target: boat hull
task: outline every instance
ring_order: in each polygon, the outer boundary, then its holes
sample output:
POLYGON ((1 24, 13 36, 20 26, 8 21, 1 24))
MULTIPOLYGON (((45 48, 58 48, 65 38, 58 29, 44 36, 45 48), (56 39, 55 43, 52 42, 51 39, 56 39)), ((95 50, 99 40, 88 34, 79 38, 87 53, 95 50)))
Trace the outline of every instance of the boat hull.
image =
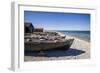
POLYGON ((49 41, 41 42, 24 42, 24 44, 25 50, 32 51, 41 51, 46 50, 59 49, 63 50, 67 49, 65 50, 69 49, 72 44, 74 40, 75 39, 70 39, 60 42, 47 42, 49 41))

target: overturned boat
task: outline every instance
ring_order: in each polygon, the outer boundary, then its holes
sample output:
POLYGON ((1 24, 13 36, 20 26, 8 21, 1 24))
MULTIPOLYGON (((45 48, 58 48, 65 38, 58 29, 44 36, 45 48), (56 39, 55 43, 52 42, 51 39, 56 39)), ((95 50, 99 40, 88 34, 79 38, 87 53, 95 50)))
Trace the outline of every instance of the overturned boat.
POLYGON ((73 38, 67 39, 65 35, 62 36, 62 35, 57 32, 51 31, 44 31, 43 28, 33 28, 33 27, 32 23, 25 23, 25 27, 24 40, 24 44, 25 50, 34 51, 41 51, 46 50, 57 49, 61 49, 62 50, 67 49, 65 50, 69 49, 72 44, 74 40, 73 38))

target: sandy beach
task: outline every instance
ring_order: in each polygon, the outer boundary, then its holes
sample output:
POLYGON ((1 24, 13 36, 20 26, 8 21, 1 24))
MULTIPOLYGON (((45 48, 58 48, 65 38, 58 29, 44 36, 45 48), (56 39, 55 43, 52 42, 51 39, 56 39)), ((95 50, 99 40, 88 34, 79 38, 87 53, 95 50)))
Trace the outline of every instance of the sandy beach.
MULTIPOLYGON (((35 56, 34 52, 25 52, 24 60, 25 62, 32 61, 40 61, 55 60, 65 60, 80 59, 89 59, 90 57, 90 42, 89 42, 79 39, 78 38, 67 35, 66 34, 66 38, 74 38, 74 41, 69 50, 65 50, 61 51, 57 50, 53 51, 46 51, 45 53, 49 54, 47 55, 49 56, 35 56)), ((62 35, 64 34, 59 33, 62 35)))

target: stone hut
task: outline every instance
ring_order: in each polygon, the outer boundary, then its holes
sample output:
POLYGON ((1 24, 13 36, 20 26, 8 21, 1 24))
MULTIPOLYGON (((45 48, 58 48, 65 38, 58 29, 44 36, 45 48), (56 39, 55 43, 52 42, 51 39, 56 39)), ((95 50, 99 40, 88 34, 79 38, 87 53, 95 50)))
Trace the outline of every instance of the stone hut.
POLYGON ((32 24, 32 23, 25 22, 24 25, 24 32, 27 33, 33 33, 34 27, 32 24))
POLYGON ((34 28, 34 25, 33 27, 32 23, 25 22, 24 25, 24 29, 25 33, 29 33, 38 32, 43 32, 43 28, 34 28))

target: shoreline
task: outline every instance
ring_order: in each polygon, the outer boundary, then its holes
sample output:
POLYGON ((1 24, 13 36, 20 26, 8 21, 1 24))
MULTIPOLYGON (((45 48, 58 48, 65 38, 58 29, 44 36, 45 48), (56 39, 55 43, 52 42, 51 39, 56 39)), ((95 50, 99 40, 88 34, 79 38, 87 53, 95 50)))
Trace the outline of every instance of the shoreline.
POLYGON ((74 38, 74 41, 70 48, 81 50, 85 51, 85 53, 81 55, 77 56, 77 59, 86 59, 90 58, 90 42, 83 40, 79 38, 68 35, 65 36, 69 37, 74 38))
POLYGON ((61 35, 66 35, 66 39, 69 38, 73 38, 79 40, 81 40, 85 42, 90 43, 90 42, 80 38, 73 36, 66 34, 65 34, 61 32, 56 31, 56 33, 60 34, 61 35))
MULTIPOLYGON (((28 61, 52 61, 53 60, 89 59, 90 58, 90 42, 87 42, 87 41, 69 35, 66 35, 66 39, 68 39, 68 38, 74 38, 74 42, 72 44, 70 48, 69 51, 63 51, 64 52, 56 51, 56 54, 58 52, 58 53, 65 53, 66 52, 66 53, 70 53, 70 52, 73 53, 72 55, 68 55, 68 56, 59 56, 59 57, 54 57, 54 56, 53 57, 38 57, 38 56, 37 57, 36 56, 26 56, 24 57, 25 62, 28 62, 28 61), (75 53, 79 54, 79 55, 77 55, 75 53), (84 52, 84 53, 81 53, 81 52, 84 52), (73 55, 74 54, 74 55, 73 55)), ((61 33, 61 32, 56 32, 62 36, 66 34, 61 33)), ((54 54, 55 52, 53 52, 54 54)))
POLYGON ((73 48, 79 48, 77 49, 81 48, 85 48, 90 49, 90 42, 83 40, 79 38, 68 35, 64 34, 60 32, 56 32, 62 35, 66 35, 66 39, 70 38, 74 38, 74 41, 72 45, 70 46, 73 48))

